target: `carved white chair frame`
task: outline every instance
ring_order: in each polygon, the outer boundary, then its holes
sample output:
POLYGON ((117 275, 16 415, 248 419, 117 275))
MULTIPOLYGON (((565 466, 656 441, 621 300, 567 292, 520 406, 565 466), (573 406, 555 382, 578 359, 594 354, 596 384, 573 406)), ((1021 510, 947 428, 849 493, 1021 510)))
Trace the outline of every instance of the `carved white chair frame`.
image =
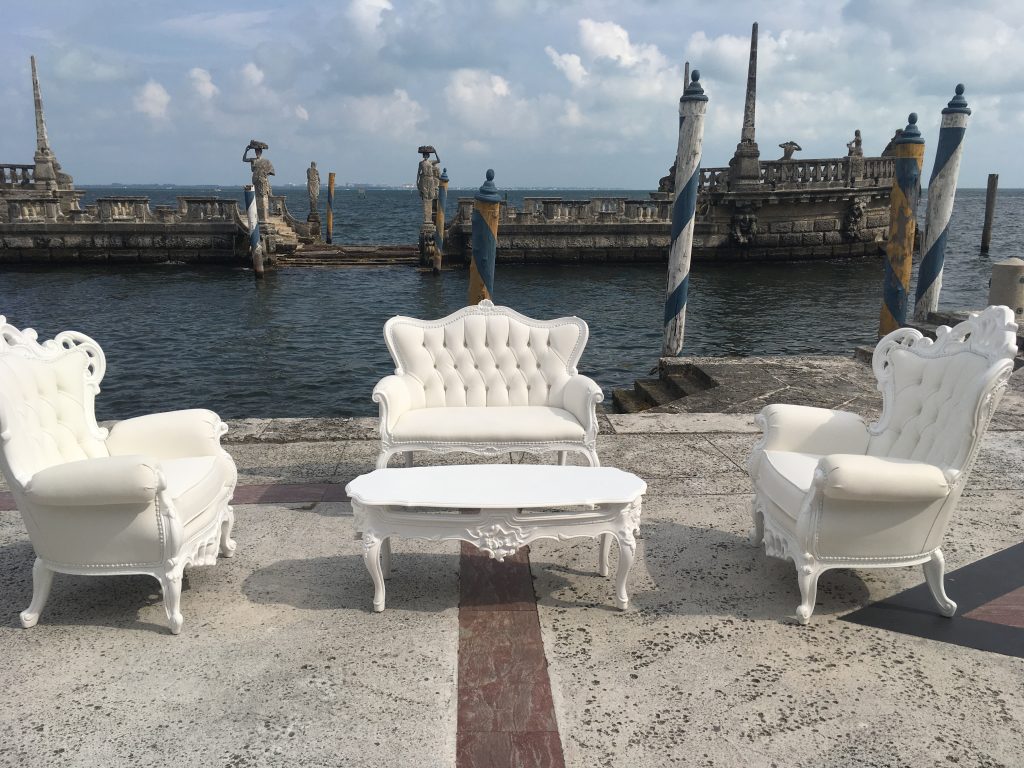
MULTIPOLYGON (((825 493, 828 478, 819 461, 809 493, 804 498, 793 527, 782 510, 760 490, 757 476, 764 452, 771 447, 772 435, 765 412, 778 406, 767 406, 754 420, 764 433, 748 459, 748 470, 754 482, 755 494, 752 504, 753 527, 750 538, 753 545, 764 543, 766 555, 794 561, 802 600, 795 612, 800 623, 807 624, 815 606, 818 579, 824 571, 837 568, 880 568, 922 565, 925 579, 942 615, 953 616, 957 606, 944 592, 945 563, 941 548, 937 546, 923 551, 909 546, 902 554, 882 557, 842 557, 819 546, 819 535, 828 503, 825 493)), ((969 319, 952 328, 945 326, 938 327, 935 341, 910 328, 898 329, 880 340, 873 354, 872 365, 883 400, 881 418, 869 425, 861 424, 870 438, 884 433, 891 423, 895 396, 895 373, 890 357, 896 349, 909 350, 923 359, 933 359, 969 351, 987 359, 986 381, 974 406, 970 446, 961 467, 942 469, 949 489, 939 510, 927 513, 944 529, 957 503, 978 453, 981 441, 1013 370, 1013 358, 1017 350, 1013 314, 1007 307, 993 306, 980 313, 971 313, 969 319)), ((854 416, 845 412, 833 412, 846 417, 854 416)), ((785 408, 804 408, 800 406, 781 406, 785 408)))
MULTIPOLYGON (((187 537, 162 474, 158 472, 158 484, 153 508, 163 556, 159 561, 104 564, 58 562, 37 556, 33 566, 33 594, 30 606, 20 614, 21 625, 26 628, 35 626, 50 594, 54 572, 88 576, 147 575, 154 577, 161 585, 165 610, 172 634, 180 633, 183 622, 180 606, 183 573, 186 568, 215 564, 219 552, 225 557, 233 557, 237 545, 231 537, 235 514, 230 504, 238 475, 232 475, 215 501, 217 513, 210 522, 187 537)), ((47 361, 55 360, 73 350, 82 350, 90 360, 84 368, 84 418, 91 437, 106 442, 111 430, 99 427, 95 419, 94 402, 106 369, 105 356, 99 344, 87 335, 73 331, 65 331, 42 343, 38 342, 36 331, 31 328, 19 329, 6 323, 6 318, 0 314, 0 352, 47 361)), ((33 504, 24 493, 29 477, 17 477, 0 450, 0 465, 23 518, 31 516, 33 504)), ((10 422, 4 411, 4 400, 0 397, 0 446, 14 437, 4 426, 10 422)), ((227 432, 227 425, 217 419, 216 433, 218 438, 227 432)), ((221 449, 222 454, 235 466, 229 455, 221 449)))
POLYGON ((414 451, 427 451, 439 453, 458 452, 469 452, 477 455, 492 456, 513 452, 539 453, 557 450, 560 464, 565 464, 567 452, 582 452, 591 466, 600 466, 596 445, 599 428, 596 413, 596 405, 603 401, 603 394, 599 386, 588 377, 578 373, 577 366, 589 337, 589 329, 585 321, 577 317, 563 317, 548 321, 533 319, 504 306, 496 306, 489 300, 483 300, 478 305, 465 307, 443 318, 435 320, 425 320, 402 316, 391 317, 385 324, 384 334, 387 347, 396 366, 394 373, 378 383, 373 392, 372 400, 379 404, 381 446, 376 465, 378 469, 386 468, 389 460, 394 454, 403 453, 406 466, 412 466, 414 451), (575 347, 566 361, 566 372, 579 388, 583 388, 587 403, 587 417, 583 425, 585 436, 581 442, 559 441, 509 442, 402 441, 395 438, 388 427, 390 412, 396 406, 390 401, 388 385, 396 378, 409 377, 403 365, 393 333, 398 325, 405 324, 427 329, 443 327, 460 323, 469 315, 505 316, 528 327, 550 329, 569 324, 579 327, 579 337, 575 347))

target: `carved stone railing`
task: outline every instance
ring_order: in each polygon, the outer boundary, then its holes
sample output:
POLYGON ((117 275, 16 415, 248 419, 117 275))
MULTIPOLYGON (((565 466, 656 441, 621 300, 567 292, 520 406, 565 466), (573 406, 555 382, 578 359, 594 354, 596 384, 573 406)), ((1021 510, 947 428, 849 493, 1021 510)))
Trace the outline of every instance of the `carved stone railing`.
POLYGON ((201 196, 177 196, 179 221, 198 222, 228 222, 241 224, 237 202, 231 199, 201 196))
POLYGON ((133 223, 144 222, 152 220, 148 197, 136 196, 110 196, 95 199, 96 215, 99 221, 108 222, 120 222, 133 223))
POLYGON ((30 186, 34 184, 34 165, 28 164, 0 164, 0 188, 7 188, 23 186, 30 186))
POLYGON ((56 221, 60 211, 58 200, 54 199, 26 198, 14 198, 8 197, 5 201, 7 205, 7 223, 17 224, 22 223, 39 223, 56 221))
MULTIPOLYGON (((603 197, 586 200, 564 200, 560 198, 534 198, 526 197, 520 210, 502 203, 500 222, 513 224, 605 224, 663 223, 670 220, 672 203, 668 200, 638 200, 614 197, 603 197)), ((471 226, 473 198, 460 198, 454 224, 467 229, 471 226)))
POLYGON ((760 172, 761 182, 775 189, 786 189, 796 187, 848 186, 850 181, 849 158, 830 158, 826 159, 803 159, 764 161, 760 163, 760 172))
POLYGON ((890 185, 895 175, 895 158, 891 157, 865 157, 863 160, 863 169, 862 178, 864 182, 871 183, 879 186, 890 185))
POLYGON ((728 187, 729 171, 728 167, 718 167, 714 168, 701 168, 698 186, 698 190, 707 190, 711 191, 726 190, 728 187))

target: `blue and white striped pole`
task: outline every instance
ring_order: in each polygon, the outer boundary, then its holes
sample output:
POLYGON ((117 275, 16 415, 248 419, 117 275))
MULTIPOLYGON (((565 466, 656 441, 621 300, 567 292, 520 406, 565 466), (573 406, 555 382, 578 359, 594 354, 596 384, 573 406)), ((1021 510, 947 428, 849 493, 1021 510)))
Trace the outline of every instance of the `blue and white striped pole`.
POLYGON ((260 238, 260 230, 256 202, 256 197, 253 185, 246 185, 244 189, 244 196, 250 244, 250 252, 254 273, 257 278, 262 278, 264 274, 263 257, 263 251, 260 238))
POLYGON ((922 245, 923 256, 919 267, 915 298, 914 320, 927 321, 929 313, 937 311, 942 279, 945 246, 954 202, 965 133, 971 111, 963 95, 965 85, 957 84, 954 96, 943 110, 934 166, 929 182, 926 220, 922 245))
POLYGON ((664 312, 664 335, 662 356, 676 356, 681 353, 684 336, 689 275, 692 252, 694 221, 699 181, 704 119, 708 99, 699 83, 700 72, 695 69, 679 103, 679 135, 676 160, 675 199, 672 210, 672 224, 666 297, 664 312))

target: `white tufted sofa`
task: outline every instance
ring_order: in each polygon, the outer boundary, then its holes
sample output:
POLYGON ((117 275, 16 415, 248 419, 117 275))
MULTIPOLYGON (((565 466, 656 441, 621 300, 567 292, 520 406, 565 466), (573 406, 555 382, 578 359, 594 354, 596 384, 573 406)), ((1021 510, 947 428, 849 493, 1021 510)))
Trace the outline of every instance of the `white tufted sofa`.
POLYGON ((384 329, 386 343, 396 366, 395 373, 379 381, 373 392, 373 400, 379 404, 381 444, 377 467, 384 468, 393 454, 402 452, 410 465, 414 451, 467 451, 490 456, 511 451, 559 451, 559 461, 564 464, 566 451, 584 452, 592 466, 598 466, 596 404, 603 399, 600 387, 589 378, 577 373, 576 366, 589 336, 586 322, 573 316, 540 322, 484 299, 479 305, 465 308, 439 320, 427 321, 399 316, 388 319, 384 329))
POLYGON ((93 403, 106 367, 104 353, 90 337, 69 330, 40 345, 33 329, 18 330, 0 315, 0 468, 16 501, 37 556, 33 570, 34 591, 30 607, 20 614, 23 627, 35 626, 49 594, 54 572, 90 575, 147 574, 159 579, 172 633, 179 633, 183 622, 180 607, 182 571, 188 566, 214 564, 219 551, 230 558, 236 546, 230 537, 234 514, 229 504, 237 479, 234 462, 218 443, 227 429, 214 412, 196 409, 149 415, 117 422, 110 431, 97 427, 93 403))
POLYGON ((944 563, 940 545, 949 520, 960 497, 987 425, 1011 374, 1016 346, 1014 315, 1007 307, 992 306, 952 328, 940 327, 934 342, 909 327, 896 330, 879 341, 873 356, 873 367, 883 399, 882 418, 869 426, 853 413, 792 405, 768 405, 756 419, 764 434, 749 458, 748 469, 755 488, 753 543, 764 543, 767 554, 794 560, 802 599, 796 614, 806 624, 815 608, 817 578, 824 570, 841 567, 886 567, 922 564, 927 582, 942 614, 952 616, 957 605, 946 596, 943 580, 944 563))

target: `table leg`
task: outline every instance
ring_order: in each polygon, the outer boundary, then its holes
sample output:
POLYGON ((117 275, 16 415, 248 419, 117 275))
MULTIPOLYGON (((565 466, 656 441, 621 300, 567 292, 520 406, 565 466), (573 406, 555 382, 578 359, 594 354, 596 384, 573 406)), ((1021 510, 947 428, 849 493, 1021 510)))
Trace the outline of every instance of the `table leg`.
POLYGON ((625 536, 617 535, 619 555, 619 560, 616 578, 616 604, 619 609, 624 610, 628 607, 629 599, 627 588, 628 575, 635 556, 636 542, 631 531, 626 531, 625 536))
POLYGON ((557 459, 558 465, 567 465, 567 451, 557 451, 557 459))
POLYGON ((599 559, 598 574, 603 577, 609 576, 609 561, 612 537, 611 533, 605 533, 600 535, 599 540, 599 559))
POLYGON ((382 539, 380 554, 383 579, 389 579, 391 576, 391 554, 390 537, 382 539))
POLYGON ((382 612, 385 607, 385 590, 384 579, 380 559, 380 553, 382 545, 382 539, 373 533, 363 531, 363 555, 364 563, 371 576, 374 585, 373 612, 382 612))

